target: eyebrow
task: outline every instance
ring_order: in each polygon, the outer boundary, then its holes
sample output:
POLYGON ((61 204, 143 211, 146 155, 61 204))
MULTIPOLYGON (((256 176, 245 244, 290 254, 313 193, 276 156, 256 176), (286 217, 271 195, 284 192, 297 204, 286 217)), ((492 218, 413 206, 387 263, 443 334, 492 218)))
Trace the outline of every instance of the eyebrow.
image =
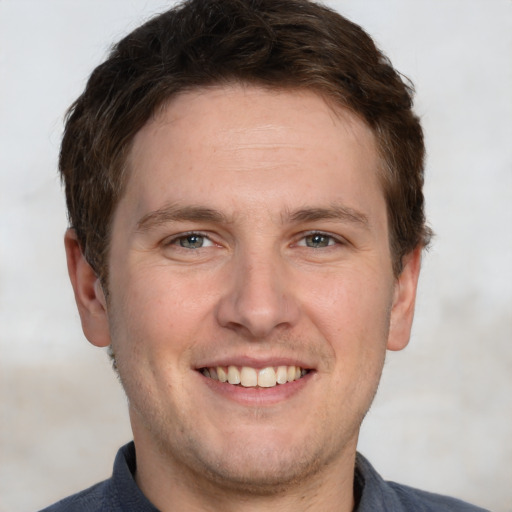
MULTIPOLYGON (((229 223, 228 218, 222 213, 217 210, 205 207, 197 206, 181 206, 173 204, 151 212, 143 216, 137 223, 137 232, 143 233, 162 225, 171 222, 187 221, 192 222, 203 222, 220 223, 225 224, 229 223)), ((337 204, 334 204, 327 208, 321 207, 306 207, 291 211, 286 211, 282 217, 282 223, 288 223, 311 222, 322 220, 326 220, 343 221, 360 225, 364 227, 369 227, 369 221, 366 215, 352 208, 337 204)))
POLYGON ((327 208, 320 207, 304 208, 287 213, 286 217, 289 222, 311 222, 321 220, 332 220, 345 221, 350 223, 359 224, 365 227, 369 227, 369 221, 366 215, 352 208, 338 204, 334 204, 327 208))
POLYGON ((142 233, 169 222, 183 221, 200 222, 227 223, 227 219, 225 215, 218 211, 209 208, 196 206, 187 206, 169 205, 160 209, 150 212, 142 217, 137 224, 137 231, 142 233))

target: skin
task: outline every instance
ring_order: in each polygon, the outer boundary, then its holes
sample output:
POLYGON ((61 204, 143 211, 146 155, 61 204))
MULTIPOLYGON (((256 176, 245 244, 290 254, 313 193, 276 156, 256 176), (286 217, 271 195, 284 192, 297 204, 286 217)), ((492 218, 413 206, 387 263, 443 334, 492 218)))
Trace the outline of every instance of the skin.
POLYGON ((128 398, 138 464, 136 479, 144 494, 161 510, 293 510, 350 511, 354 507, 353 471, 359 427, 376 391, 387 349, 401 350, 409 340, 420 261, 420 249, 407 256, 401 276, 393 277, 385 201, 378 178, 379 160, 373 133, 360 119, 340 108, 335 111, 320 96, 308 91, 270 91, 250 85, 200 89, 176 97, 136 135, 128 161, 130 177, 113 219, 108 304, 96 276, 83 257, 72 229, 65 235, 69 270, 86 337, 97 346, 113 345, 120 375, 128 398), (267 389, 244 388, 215 382, 199 373, 199 368, 230 364, 260 368, 285 364, 306 367, 310 373, 299 381, 267 389))

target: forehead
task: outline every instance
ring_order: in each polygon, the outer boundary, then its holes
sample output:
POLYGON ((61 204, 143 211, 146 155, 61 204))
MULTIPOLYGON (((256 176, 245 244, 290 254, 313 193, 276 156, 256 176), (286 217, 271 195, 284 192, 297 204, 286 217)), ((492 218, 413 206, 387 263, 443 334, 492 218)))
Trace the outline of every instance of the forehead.
MULTIPOLYGON (((179 137, 182 128, 193 122, 195 131, 216 132, 220 136, 217 140, 219 144, 230 142, 232 138, 221 140, 222 134, 227 132, 240 138, 247 134, 257 145, 258 141, 258 132, 247 133, 247 128, 259 123, 262 139, 271 131, 276 135, 278 129, 287 123, 293 125, 293 132, 280 133, 289 138, 293 133, 302 144, 300 137, 304 135, 310 136, 312 131, 321 128, 326 145, 336 139, 340 129, 351 131, 353 142, 368 146, 376 143, 374 134, 363 119, 342 105, 316 91, 298 88, 271 88, 248 84, 230 84, 196 88, 178 94, 160 106, 141 130, 135 135, 131 155, 136 154, 138 147, 159 132, 175 127, 174 137, 179 137)), ((189 133, 181 132, 186 138, 189 133)))
POLYGON ((124 201, 128 200, 141 213, 158 208, 171 201, 192 200, 225 209, 243 201, 246 207, 279 198, 282 206, 293 209, 297 202, 325 202, 325 192, 330 190, 332 200, 338 202, 345 195, 367 195, 368 190, 377 188, 378 159, 374 134, 366 124, 346 109, 333 107, 319 95, 307 90, 270 90, 258 87, 233 85, 200 89, 178 95, 161 108, 136 135, 128 159, 129 179, 124 201))

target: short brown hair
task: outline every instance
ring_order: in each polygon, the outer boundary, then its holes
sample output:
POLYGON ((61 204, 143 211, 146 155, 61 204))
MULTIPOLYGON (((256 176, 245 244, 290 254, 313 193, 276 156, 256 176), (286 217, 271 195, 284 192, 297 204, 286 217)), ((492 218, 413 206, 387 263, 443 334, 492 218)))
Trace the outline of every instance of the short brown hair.
POLYGON ((127 176, 125 162, 133 138, 159 106, 178 93, 195 88, 236 82, 254 84, 274 88, 306 88, 317 92, 327 99, 352 111, 365 121, 375 133, 382 162, 380 174, 388 211, 393 269, 397 276, 401 270, 403 257, 415 248, 429 244, 430 231, 425 222, 423 192, 424 143, 421 125, 412 110, 412 85, 406 84, 363 29, 327 7, 305 0, 189 0, 155 17, 129 34, 113 47, 106 61, 94 70, 83 93, 74 103, 68 112, 60 156, 59 168, 65 185, 70 224, 75 230, 84 255, 105 285, 108 275, 107 263, 112 216, 125 187, 127 176))

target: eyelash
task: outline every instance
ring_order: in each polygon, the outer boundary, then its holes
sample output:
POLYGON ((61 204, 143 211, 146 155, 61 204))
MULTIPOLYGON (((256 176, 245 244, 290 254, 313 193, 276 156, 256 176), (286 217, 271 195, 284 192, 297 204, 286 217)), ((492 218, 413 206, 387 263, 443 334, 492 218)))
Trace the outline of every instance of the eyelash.
POLYGON ((320 237, 327 238, 328 242, 326 246, 318 247, 316 248, 326 248, 338 245, 344 245, 345 241, 339 237, 333 235, 322 231, 311 231, 302 234, 295 245, 303 246, 311 248, 314 248, 306 245, 306 238, 316 237, 314 236, 320 237), (300 242, 305 242, 304 244, 300 244, 300 242))
MULTIPOLYGON (((165 241, 165 246, 179 245, 179 242, 188 238, 196 237, 201 238, 206 241, 210 242, 211 245, 214 245, 214 243, 208 235, 204 233, 195 231, 191 231, 189 232, 181 233, 170 238, 165 241)), ((191 249, 193 250, 203 248, 201 247, 194 248, 190 247, 188 248, 181 246, 180 245, 180 249, 190 250, 191 249)))
MULTIPOLYGON (((318 249, 331 247, 337 245, 344 245, 346 242, 338 237, 322 231, 312 231, 303 233, 293 245, 301 247, 315 248, 318 249), (316 247, 308 246, 306 240, 312 237, 327 238, 327 245, 316 247)), ((211 238, 205 233, 196 231, 191 231, 189 232, 181 233, 169 239, 165 242, 165 246, 179 245, 179 242, 188 238, 197 237, 209 242, 207 247, 215 245, 211 238)), ((190 250, 195 250, 205 247, 202 245, 199 247, 188 247, 180 246, 181 249, 190 250)))

